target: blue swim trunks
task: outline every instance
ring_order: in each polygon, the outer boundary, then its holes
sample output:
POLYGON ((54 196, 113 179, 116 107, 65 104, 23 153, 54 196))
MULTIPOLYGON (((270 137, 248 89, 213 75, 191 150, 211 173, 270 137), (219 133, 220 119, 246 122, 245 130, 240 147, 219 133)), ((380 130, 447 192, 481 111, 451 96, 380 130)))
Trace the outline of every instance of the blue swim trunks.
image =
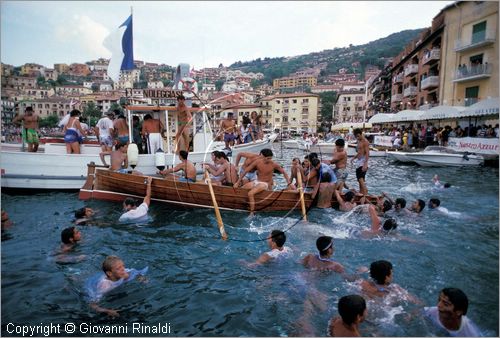
POLYGON ((118 136, 118 141, 122 144, 127 144, 129 141, 129 136, 118 136))
POLYGON ((195 183, 196 181, 190 178, 180 177, 179 177, 178 181, 180 182, 195 183))
POLYGON ((233 133, 225 133, 224 136, 224 140, 225 142, 229 142, 234 141, 235 137, 233 133))

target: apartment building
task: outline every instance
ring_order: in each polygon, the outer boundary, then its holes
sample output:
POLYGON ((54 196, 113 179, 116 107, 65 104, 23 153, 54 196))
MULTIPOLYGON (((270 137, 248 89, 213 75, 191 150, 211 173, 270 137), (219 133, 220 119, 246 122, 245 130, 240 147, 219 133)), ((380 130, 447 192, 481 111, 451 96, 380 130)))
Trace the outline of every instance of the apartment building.
POLYGON ((9 88, 17 89, 26 88, 35 88, 37 85, 37 79, 36 77, 14 76, 10 76, 5 78, 6 82, 2 81, 2 87, 9 88))
POLYGON ((38 64, 32 63, 27 63, 22 66, 21 67, 21 75, 33 76, 34 77, 40 76, 43 72, 45 68, 44 66, 38 64))
POLYGON ((366 86, 367 98, 366 112, 367 120, 375 114, 380 113, 387 113, 390 111, 391 95, 392 82, 391 71, 392 65, 388 63, 379 73, 379 74, 369 79, 366 86))
POLYGON ((439 80, 442 85, 439 89, 440 104, 451 105, 468 106, 489 97, 499 97, 499 62, 498 39, 499 24, 498 15, 498 2, 482 1, 459 1, 442 9, 445 22, 445 28, 443 36, 443 65, 439 80))
POLYGON ((14 66, 2 63, 1 64, 1 76, 11 76, 13 74, 14 70, 14 66))
POLYGON ((314 93, 318 94, 319 93, 329 92, 338 91, 342 89, 342 85, 340 84, 323 84, 321 85, 317 85, 313 87, 311 87, 311 92, 314 93))
POLYGON ((290 76, 288 77, 284 77, 273 80, 273 89, 285 89, 298 88, 313 87, 317 85, 317 76, 290 76))
POLYGON ((365 114, 366 101, 366 93, 364 88, 359 89, 354 89, 346 90, 344 89, 338 92, 334 108, 332 119, 335 124, 346 122, 362 122, 365 114))
POLYGON ((33 109, 35 114, 41 118, 45 118, 51 115, 57 115, 58 117, 62 117, 69 112, 73 108, 70 105, 70 99, 65 97, 52 96, 54 97, 21 102, 19 103, 19 107, 20 111, 24 111, 27 106, 31 106, 33 109))
POLYGON ((54 64, 54 69, 60 74, 64 74, 68 72, 69 70, 69 65, 62 63, 60 64, 54 64))
MULTIPOLYGON (((233 105, 225 107, 220 113, 216 115, 216 119, 220 121, 220 119, 225 118, 229 112, 233 113, 233 117, 237 122, 238 126, 241 126, 244 115, 250 116, 251 112, 256 111, 259 115, 261 112, 261 108, 260 104, 239 104, 237 105, 233 105)), ((263 124, 266 121, 263 119, 263 124)))
POLYGON ((89 65, 77 63, 74 63, 70 65, 68 71, 66 72, 70 75, 75 76, 82 76, 84 77, 90 75, 91 72, 88 66, 89 65))
POLYGON ((91 88, 87 88, 83 86, 73 85, 66 85, 64 86, 56 86, 55 89, 57 94, 60 95, 66 95, 71 94, 84 95, 93 93, 91 88))
POLYGON ((59 74, 55 69, 45 68, 43 75, 46 81, 51 80, 56 82, 59 75, 59 74))
POLYGON ((263 116, 263 120, 266 121, 274 127, 272 129, 279 128, 283 131, 289 131, 300 132, 305 131, 312 132, 316 132, 318 124, 319 102, 319 95, 307 93, 292 93, 288 94, 281 94, 265 97, 261 101, 262 105, 261 110, 263 116))

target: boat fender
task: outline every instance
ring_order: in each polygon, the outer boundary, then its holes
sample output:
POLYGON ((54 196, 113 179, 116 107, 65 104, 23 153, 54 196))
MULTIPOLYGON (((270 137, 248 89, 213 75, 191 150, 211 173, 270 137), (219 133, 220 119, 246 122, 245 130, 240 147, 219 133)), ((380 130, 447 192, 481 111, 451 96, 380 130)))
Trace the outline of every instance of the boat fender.
POLYGON ((155 166, 160 170, 166 169, 165 168, 165 153, 160 148, 156 151, 155 156, 155 166))
POLYGON ((139 154, 137 145, 135 143, 131 143, 128 145, 127 154, 128 162, 133 169, 135 168, 138 163, 138 154, 139 154))

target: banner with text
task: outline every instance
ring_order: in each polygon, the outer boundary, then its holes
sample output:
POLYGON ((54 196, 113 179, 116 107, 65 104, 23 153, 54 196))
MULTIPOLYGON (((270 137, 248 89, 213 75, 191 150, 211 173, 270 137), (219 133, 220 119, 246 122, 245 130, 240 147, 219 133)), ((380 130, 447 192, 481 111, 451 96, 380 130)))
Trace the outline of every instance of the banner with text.
POLYGON ((448 143, 448 147, 461 152, 471 152, 480 154, 495 155, 499 155, 499 138, 474 138, 470 137, 458 138, 454 138, 450 137, 448 143))
POLYGON ((373 144, 382 146, 391 147, 393 146, 392 137, 393 136, 376 136, 375 135, 373 144))

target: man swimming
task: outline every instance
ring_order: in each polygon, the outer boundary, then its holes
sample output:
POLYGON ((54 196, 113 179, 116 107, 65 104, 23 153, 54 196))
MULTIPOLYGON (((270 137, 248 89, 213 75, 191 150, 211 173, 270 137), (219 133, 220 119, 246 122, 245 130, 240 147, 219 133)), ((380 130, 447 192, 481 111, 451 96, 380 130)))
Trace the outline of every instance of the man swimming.
POLYGON ((335 249, 333 243, 333 238, 329 236, 320 236, 316 241, 316 246, 318 250, 318 254, 307 254, 302 260, 302 264, 306 267, 312 269, 326 271, 332 271, 342 273, 345 271, 344 267, 339 263, 334 261, 331 257, 332 257, 335 249))

